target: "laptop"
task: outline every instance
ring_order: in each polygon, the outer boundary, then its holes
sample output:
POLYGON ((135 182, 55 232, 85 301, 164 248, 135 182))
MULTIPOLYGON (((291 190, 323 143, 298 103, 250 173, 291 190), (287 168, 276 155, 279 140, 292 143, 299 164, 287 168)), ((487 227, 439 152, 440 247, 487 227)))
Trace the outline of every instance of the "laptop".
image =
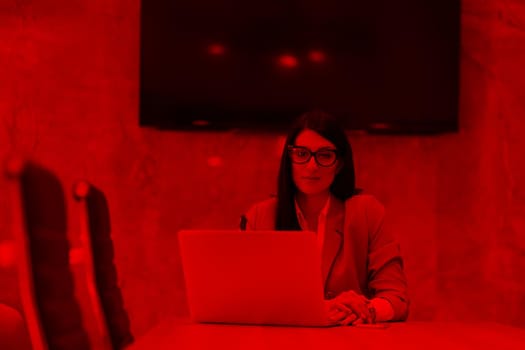
POLYGON ((228 231, 206 230, 181 230, 179 234, 179 243, 188 304, 191 319, 196 322, 209 323, 297 326, 315 327, 328 326, 324 299, 321 269, 321 256, 317 243, 315 233, 307 231, 228 231))

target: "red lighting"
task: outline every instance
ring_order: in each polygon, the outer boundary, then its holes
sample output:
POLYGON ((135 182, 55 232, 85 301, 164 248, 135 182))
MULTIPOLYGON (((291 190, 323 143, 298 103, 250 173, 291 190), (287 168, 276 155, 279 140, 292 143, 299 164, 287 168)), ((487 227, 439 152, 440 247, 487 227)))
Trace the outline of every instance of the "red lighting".
POLYGON ((310 60, 311 61, 315 63, 321 63, 325 61, 326 60, 326 56, 324 52, 319 50, 311 50, 308 55, 308 56, 310 60))
POLYGON ((193 120, 192 123, 193 126, 203 127, 211 125, 210 124, 210 122, 206 120, 193 120))
POLYGON ((374 123, 370 124, 370 126, 372 129, 381 130, 387 130, 392 128, 392 126, 390 124, 386 123, 374 123))
POLYGON ((208 52, 210 55, 219 56, 224 55, 226 50, 224 45, 217 43, 213 43, 215 44, 210 44, 208 47, 208 52))
POLYGON ((296 57, 292 55, 286 54, 279 56, 279 63, 282 67, 289 68, 294 68, 298 65, 298 61, 296 57))

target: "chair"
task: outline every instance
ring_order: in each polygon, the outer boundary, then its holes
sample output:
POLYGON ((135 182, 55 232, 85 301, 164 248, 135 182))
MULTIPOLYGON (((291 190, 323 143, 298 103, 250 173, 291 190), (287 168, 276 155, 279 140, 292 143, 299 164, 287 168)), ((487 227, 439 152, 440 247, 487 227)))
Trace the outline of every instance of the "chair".
POLYGON ((24 321, 20 313, 16 309, 4 304, 0 302, 0 349, 5 350, 30 350, 31 346, 24 321))
POLYGON ((91 252, 90 256, 92 263, 95 286, 101 305, 111 344, 113 349, 122 349, 133 342, 133 338, 130 328, 130 322, 123 300, 121 291, 118 282, 117 270, 114 261, 114 248, 111 236, 110 214, 107 200, 103 192, 91 184, 85 181, 79 181, 74 186, 73 193, 74 197, 81 205, 80 215, 81 221, 80 235, 90 248, 91 252))
POLYGON ((70 246, 68 238, 66 205, 62 186, 55 174, 37 163, 20 159, 10 159, 6 167, 8 177, 13 180, 12 193, 13 220, 12 224, 16 249, 17 276, 22 309, 33 349, 38 350, 72 349, 87 350, 91 349, 90 337, 84 326, 83 315, 75 294, 75 278, 70 267, 70 246))

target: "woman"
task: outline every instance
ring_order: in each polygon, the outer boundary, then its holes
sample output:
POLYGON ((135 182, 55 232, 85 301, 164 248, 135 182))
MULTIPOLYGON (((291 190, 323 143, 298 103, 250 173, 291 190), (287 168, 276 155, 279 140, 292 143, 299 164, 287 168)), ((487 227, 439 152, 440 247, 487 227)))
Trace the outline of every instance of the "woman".
POLYGON ((373 196, 365 194, 355 188, 355 179, 352 150, 342 126, 330 115, 320 111, 312 111, 301 116, 288 134, 282 155, 278 180, 277 198, 268 199, 253 206, 246 215, 248 230, 309 230, 317 233, 317 240, 322 253, 322 268, 326 301, 331 323, 342 325, 406 320, 408 313, 407 285, 398 243, 394 235, 383 225, 384 208, 373 196))

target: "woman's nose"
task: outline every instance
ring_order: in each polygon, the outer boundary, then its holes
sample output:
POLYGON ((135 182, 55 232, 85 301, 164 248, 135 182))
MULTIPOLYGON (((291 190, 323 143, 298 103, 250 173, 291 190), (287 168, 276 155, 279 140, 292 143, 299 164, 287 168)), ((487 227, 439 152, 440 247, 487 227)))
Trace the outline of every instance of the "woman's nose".
POLYGON ((319 167, 316 161, 314 156, 312 156, 308 162, 307 164, 307 168, 309 168, 314 169, 319 167))

